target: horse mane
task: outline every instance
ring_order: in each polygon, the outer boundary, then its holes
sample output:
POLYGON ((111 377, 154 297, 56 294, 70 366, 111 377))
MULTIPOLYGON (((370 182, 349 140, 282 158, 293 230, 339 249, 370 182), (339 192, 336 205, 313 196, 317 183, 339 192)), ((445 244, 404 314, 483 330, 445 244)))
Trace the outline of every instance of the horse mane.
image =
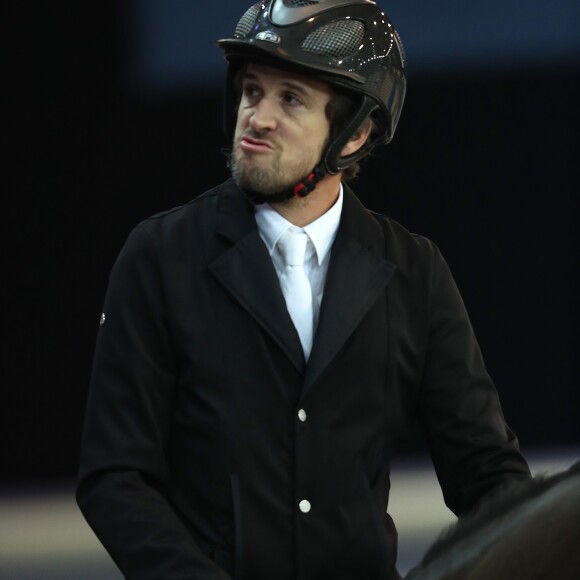
MULTIPOLYGON (((531 502, 562 482, 580 475, 580 460, 567 470, 553 475, 539 475, 532 479, 514 482, 492 493, 483 500, 473 512, 461 518, 441 534, 428 550, 417 567, 413 569, 406 579, 411 580, 422 578, 420 573, 438 559, 445 557, 455 558, 454 550, 467 539, 493 524, 498 526, 518 508, 525 508, 524 504, 531 502)), ((481 550, 485 549, 484 545, 481 550)))

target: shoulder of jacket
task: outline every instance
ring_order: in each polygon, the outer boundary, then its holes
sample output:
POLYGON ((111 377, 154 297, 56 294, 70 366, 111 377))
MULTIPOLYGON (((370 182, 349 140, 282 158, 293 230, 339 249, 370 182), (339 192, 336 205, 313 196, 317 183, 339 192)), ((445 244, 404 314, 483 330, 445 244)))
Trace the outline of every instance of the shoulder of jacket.
POLYGON ((395 250, 411 252, 430 253, 440 254, 438 246, 430 239, 423 235, 411 232, 404 226, 393 218, 380 213, 369 210, 371 214, 382 227, 385 235, 385 244, 395 250))
POLYGON ((181 225, 186 224, 188 225, 200 218, 206 223, 211 220, 212 212, 212 208, 217 209, 218 200, 223 189, 228 186, 229 181, 226 181, 196 197, 183 205, 159 212, 150 216, 142 221, 132 231, 152 234, 155 232, 159 233, 179 229, 181 225))
POLYGON ((172 208, 155 214, 145 219, 142 223, 176 219, 180 219, 201 209, 207 209, 207 206, 215 204, 222 190, 227 184, 229 182, 225 182, 201 194, 183 205, 172 208))

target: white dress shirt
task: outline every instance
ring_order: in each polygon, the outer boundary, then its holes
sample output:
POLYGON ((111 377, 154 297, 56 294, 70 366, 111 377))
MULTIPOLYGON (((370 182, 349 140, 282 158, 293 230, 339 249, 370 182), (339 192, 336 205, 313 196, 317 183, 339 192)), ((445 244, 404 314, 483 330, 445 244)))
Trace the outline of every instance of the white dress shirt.
POLYGON ((285 219, 268 204, 257 205, 255 211, 255 217, 259 233, 269 252, 279 279, 284 268, 284 263, 281 255, 277 247, 277 243, 281 235, 289 228, 299 231, 304 231, 309 238, 307 243, 304 264, 305 272, 310 282, 313 296, 313 328, 315 333, 318 322, 332 245, 336 237, 341 215, 343 203, 343 189, 341 183, 337 201, 328 211, 316 220, 302 228, 298 228, 285 219))

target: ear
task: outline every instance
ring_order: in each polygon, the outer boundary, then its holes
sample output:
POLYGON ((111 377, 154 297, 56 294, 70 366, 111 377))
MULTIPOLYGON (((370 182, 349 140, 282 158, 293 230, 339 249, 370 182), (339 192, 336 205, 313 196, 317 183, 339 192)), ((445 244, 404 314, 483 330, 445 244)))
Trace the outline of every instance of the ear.
POLYGON ((370 134, 372 129, 372 122, 370 118, 367 118, 364 122, 351 137, 341 151, 341 157, 346 157, 356 152, 363 146, 370 134))

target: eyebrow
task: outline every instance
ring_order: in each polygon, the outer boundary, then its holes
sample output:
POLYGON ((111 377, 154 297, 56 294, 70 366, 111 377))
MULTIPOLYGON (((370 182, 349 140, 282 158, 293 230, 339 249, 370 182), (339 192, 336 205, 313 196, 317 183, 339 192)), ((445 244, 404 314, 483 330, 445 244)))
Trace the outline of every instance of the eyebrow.
MULTIPOLYGON (((309 88, 301 84, 290 80, 285 80, 281 82, 284 86, 292 90, 300 93, 306 97, 308 97, 310 94, 309 88)), ((258 75, 248 72, 244 75, 242 80, 259 81, 258 75)))

